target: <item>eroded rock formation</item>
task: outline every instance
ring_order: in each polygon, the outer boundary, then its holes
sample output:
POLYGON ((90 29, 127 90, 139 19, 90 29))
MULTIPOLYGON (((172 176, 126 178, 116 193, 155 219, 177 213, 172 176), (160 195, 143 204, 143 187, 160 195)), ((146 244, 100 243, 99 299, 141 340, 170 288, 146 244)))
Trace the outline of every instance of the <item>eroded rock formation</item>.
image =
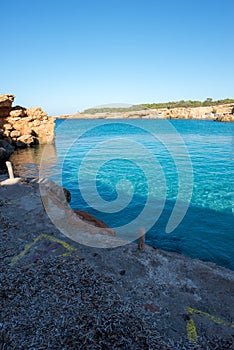
POLYGON ((14 95, 8 94, 6 95, 0 95, 0 161, 4 161, 10 157, 15 148, 22 148, 31 147, 38 144, 44 144, 53 143, 54 139, 54 124, 55 118, 46 116, 48 115, 40 108, 38 107, 27 108, 19 106, 11 107, 14 100, 14 95))

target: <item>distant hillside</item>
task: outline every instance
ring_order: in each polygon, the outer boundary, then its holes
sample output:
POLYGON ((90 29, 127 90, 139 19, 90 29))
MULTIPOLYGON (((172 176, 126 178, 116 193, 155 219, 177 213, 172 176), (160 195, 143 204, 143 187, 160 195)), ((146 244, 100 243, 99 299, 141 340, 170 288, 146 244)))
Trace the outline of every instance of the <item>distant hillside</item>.
POLYGON ((205 107, 209 107, 227 104, 234 103, 234 99, 227 98, 222 100, 214 100, 211 98, 207 98, 206 100, 202 101, 196 101, 191 100, 185 101, 184 100, 178 101, 168 102, 144 104, 137 105, 133 105, 129 107, 107 107, 93 108, 87 109, 82 112, 82 114, 86 114, 107 113, 116 113, 136 111, 141 111, 145 109, 161 109, 165 108, 169 109, 176 108, 184 108, 205 107))
POLYGON ((142 104, 140 105, 146 108, 158 109, 165 108, 186 108, 203 107, 207 107, 221 105, 227 104, 234 103, 234 99, 227 98, 222 100, 214 100, 211 98, 207 98, 206 100, 202 101, 196 101, 191 100, 185 101, 184 100, 173 102, 158 103, 146 104, 142 104))
POLYGON ((128 112, 135 111, 140 111, 145 109, 147 108, 142 106, 144 105, 133 105, 129 107, 99 107, 87 109, 82 112, 84 114, 88 114, 105 113, 109 113, 107 112, 114 113, 128 112))

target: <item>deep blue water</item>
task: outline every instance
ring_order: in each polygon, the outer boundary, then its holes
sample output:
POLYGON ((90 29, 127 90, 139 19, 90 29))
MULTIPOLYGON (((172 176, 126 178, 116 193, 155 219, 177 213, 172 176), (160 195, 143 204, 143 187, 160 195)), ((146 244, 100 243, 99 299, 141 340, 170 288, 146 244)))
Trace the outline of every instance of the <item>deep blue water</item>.
POLYGON ((233 169, 234 147, 234 124, 208 121, 176 120, 172 121, 140 120, 118 121, 112 120, 57 120, 56 129, 56 145, 57 159, 52 166, 49 161, 46 165, 46 173, 56 181, 71 191, 72 195, 71 207, 87 211, 106 222, 109 226, 117 228, 117 234, 123 237, 126 231, 136 230, 141 227, 149 228, 145 240, 153 246, 187 255, 194 258, 210 261, 234 270, 234 244, 233 235, 234 213, 234 173, 233 169), (177 199, 177 207, 174 219, 168 224, 177 199), (136 225, 125 226, 132 222, 136 225), (188 209, 185 215, 186 205, 188 209))

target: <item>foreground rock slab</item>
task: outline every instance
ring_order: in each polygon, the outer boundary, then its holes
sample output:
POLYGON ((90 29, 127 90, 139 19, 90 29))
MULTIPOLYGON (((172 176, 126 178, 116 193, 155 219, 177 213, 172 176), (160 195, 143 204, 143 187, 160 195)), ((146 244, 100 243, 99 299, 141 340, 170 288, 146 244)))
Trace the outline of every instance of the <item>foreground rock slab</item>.
POLYGON ((0 187, 0 229, 1 239, 0 252, 1 286, 0 303, 1 311, 0 340, 4 349, 40 349, 149 349, 232 349, 234 332, 233 320, 234 316, 234 272, 213 264, 191 259, 178 254, 166 252, 146 246, 144 251, 138 251, 136 243, 113 249, 92 248, 72 241, 58 231, 50 221, 41 202, 38 183, 33 181, 25 181, 18 184, 0 187))

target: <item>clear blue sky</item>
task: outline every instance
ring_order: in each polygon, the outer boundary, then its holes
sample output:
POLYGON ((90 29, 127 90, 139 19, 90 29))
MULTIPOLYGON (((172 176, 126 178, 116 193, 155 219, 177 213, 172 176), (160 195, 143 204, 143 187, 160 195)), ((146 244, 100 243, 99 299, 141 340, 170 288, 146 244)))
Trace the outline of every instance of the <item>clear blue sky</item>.
POLYGON ((69 113, 74 113, 87 107, 108 103, 134 103, 169 101, 168 100, 218 98, 234 97, 234 0, 228 0, 140 0, 68 0, 64 1, 44 0, 13 0, 1 2, 0 29, 1 33, 0 72, 0 93, 12 93, 16 95, 15 104, 30 106, 42 106, 50 115, 69 113))

